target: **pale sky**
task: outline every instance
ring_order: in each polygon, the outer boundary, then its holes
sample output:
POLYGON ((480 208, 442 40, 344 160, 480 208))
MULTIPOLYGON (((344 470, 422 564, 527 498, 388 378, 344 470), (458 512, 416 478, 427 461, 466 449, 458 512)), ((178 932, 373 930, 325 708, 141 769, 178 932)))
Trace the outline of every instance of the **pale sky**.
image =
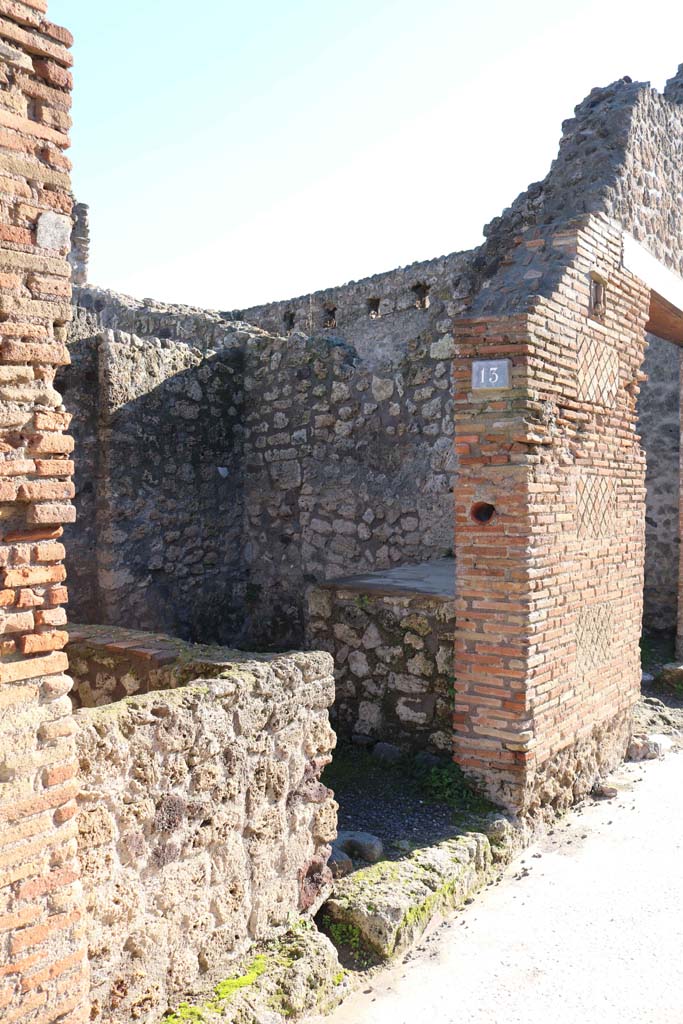
POLYGON ((661 88, 683 60, 683 6, 673 0, 570 0, 490 0, 477 4, 455 0, 254 0, 250 3, 227 0, 50 0, 49 17, 75 34, 74 193, 91 207, 91 283, 130 294, 227 310, 290 297, 479 244, 483 227, 533 181, 543 178, 557 150, 562 123, 591 88, 627 75, 661 88))

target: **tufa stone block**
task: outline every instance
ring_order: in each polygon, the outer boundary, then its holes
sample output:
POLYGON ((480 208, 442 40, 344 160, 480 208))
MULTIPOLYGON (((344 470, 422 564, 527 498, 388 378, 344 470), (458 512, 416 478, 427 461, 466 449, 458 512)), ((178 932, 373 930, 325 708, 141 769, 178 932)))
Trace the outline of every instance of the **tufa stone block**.
POLYGON ((69 217, 52 212, 42 213, 38 219, 36 231, 36 241, 38 246, 42 248, 66 251, 70 250, 72 222, 69 217))

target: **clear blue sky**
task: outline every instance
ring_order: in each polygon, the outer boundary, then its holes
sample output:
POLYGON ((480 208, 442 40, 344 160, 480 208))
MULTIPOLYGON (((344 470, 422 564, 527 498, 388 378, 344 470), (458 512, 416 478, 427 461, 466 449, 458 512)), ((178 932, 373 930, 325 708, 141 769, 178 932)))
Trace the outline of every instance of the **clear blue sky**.
POLYGON ((672 1, 490 0, 476 4, 454 0, 239 0, 51 0, 49 16, 75 34, 74 192, 91 206, 92 243, 91 282, 131 294, 228 310, 297 294, 478 244, 482 227, 532 181, 542 178, 556 152, 562 122, 589 90, 627 74, 661 87, 683 60, 683 6, 672 1))

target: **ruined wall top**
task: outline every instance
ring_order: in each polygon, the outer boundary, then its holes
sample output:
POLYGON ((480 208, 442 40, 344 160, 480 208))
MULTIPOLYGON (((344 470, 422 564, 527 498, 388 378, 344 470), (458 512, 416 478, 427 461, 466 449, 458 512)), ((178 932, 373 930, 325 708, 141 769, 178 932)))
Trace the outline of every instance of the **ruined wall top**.
POLYGON ((86 284, 88 279, 88 270, 90 243, 89 214, 89 207, 83 203, 75 203, 73 208, 72 215, 73 226, 71 236, 71 250, 68 258, 72 269, 72 285, 77 286, 82 286, 86 284))
POLYGON ((471 253, 463 252, 435 258, 300 297, 227 313, 223 316, 253 323, 272 333, 286 336, 297 330, 309 336, 330 329, 340 331, 355 347, 363 359, 373 364, 400 357, 407 337, 418 335, 424 328, 425 310, 431 310, 429 319, 433 321, 435 308, 442 310, 446 305, 445 316, 452 316, 460 312, 473 286, 471 274, 471 253), (399 316, 400 322, 399 337, 390 326, 399 316))
MULTIPOLYGON (((639 83, 625 77, 607 86, 593 89, 564 124, 558 154, 544 180, 534 183, 484 229, 485 243, 470 251, 458 252, 337 287, 228 314, 280 334, 295 329, 309 332, 336 325, 363 337, 373 330, 368 322, 393 312, 404 312, 419 301, 419 292, 447 291, 462 308, 469 306, 506 261, 524 233, 536 228, 547 234, 598 213, 620 225, 669 268, 683 275, 683 214, 678 197, 683 193, 683 64, 661 94, 647 83, 639 83)), ((532 277, 529 292, 535 291, 532 277)))
POLYGON ((626 77, 603 88, 595 88, 575 109, 575 117, 565 122, 558 155, 545 179, 532 185, 502 214, 483 229, 487 240, 475 258, 475 267, 489 276, 518 237, 532 227, 560 226, 590 214, 605 214, 642 243, 654 256, 675 271, 683 275, 683 216, 679 200, 683 185, 683 85, 683 64, 662 95, 647 83, 637 83, 626 77))
POLYGON ((683 64, 680 64, 675 75, 667 81, 664 91, 664 97, 672 103, 679 103, 683 102, 683 64))
MULTIPOLYGON (((364 359, 379 362, 402 358, 406 338, 420 333, 425 317, 418 314, 437 298, 450 318, 478 312, 486 288, 493 294, 492 279, 508 264, 520 241, 530 230, 545 238, 592 215, 601 215, 621 226, 669 268, 683 276, 683 216, 678 199, 683 192, 683 64, 661 92, 627 77, 590 92, 564 124, 558 154, 544 180, 534 183, 484 229, 485 242, 474 250, 457 252, 293 298, 220 313, 206 313, 215 323, 209 334, 229 332, 229 321, 248 322, 276 335, 287 336, 296 331, 311 336, 332 328, 353 344, 364 359)), ((79 203, 75 210, 72 261, 75 285, 83 286, 87 280, 88 208, 79 203)), ((493 305, 501 306, 514 289, 518 308, 541 289, 531 272, 526 282, 505 283, 493 305)), ((200 310, 162 305, 146 298, 137 305, 153 314, 175 310, 195 321, 200 310)), ((490 294, 484 303, 492 313, 490 294)))

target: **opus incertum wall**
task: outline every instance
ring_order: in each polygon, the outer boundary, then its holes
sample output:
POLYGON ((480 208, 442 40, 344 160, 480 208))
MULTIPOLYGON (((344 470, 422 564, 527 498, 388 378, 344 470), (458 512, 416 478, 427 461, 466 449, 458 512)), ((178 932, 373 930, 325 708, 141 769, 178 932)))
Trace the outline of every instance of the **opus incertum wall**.
POLYGON ((63 154, 69 143, 71 73, 70 34, 47 21, 45 0, 0 0, 0 475, 0 895, 0 1019, 7 1024, 81 1024, 88 1019, 88 983, 84 938, 80 922, 82 900, 76 851, 76 767, 65 643, 65 579, 61 523, 73 521, 71 438, 64 433, 69 421, 53 383, 56 368, 67 361, 66 334, 70 313, 70 271, 67 259, 71 222, 69 163, 63 154))

